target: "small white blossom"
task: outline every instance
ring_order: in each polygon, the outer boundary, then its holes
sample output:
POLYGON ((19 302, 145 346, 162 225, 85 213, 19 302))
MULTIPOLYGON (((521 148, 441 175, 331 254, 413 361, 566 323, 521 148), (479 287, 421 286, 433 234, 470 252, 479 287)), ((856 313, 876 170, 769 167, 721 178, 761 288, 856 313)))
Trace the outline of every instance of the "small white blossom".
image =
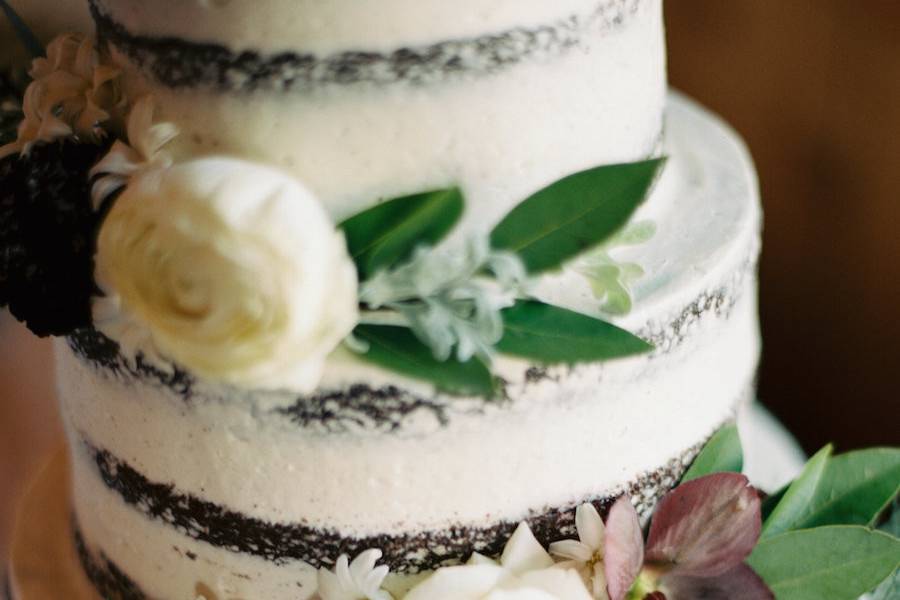
POLYGON ((141 174, 170 167, 173 162, 171 156, 163 149, 179 132, 174 124, 163 122, 153 123, 154 107, 152 97, 146 96, 136 102, 129 112, 127 123, 127 132, 128 144, 117 139, 107 154, 90 171, 90 177, 100 175, 92 188, 92 199, 97 209, 108 196, 127 184, 129 180, 141 174))
POLYGON ((86 141, 96 141, 106 134, 99 124, 107 121, 114 110, 118 108, 121 100, 115 81, 120 73, 115 67, 103 64, 91 37, 75 34, 65 34, 57 37, 47 46, 47 56, 35 59, 29 72, 33 80, 26 89, 22 107, 24 118, 18 128, 16 140, 0 147, 0 158, 16 153, 28 154, 35 143, 50 142, 62 137, 77 136, 86 141))
POLYGON ((526 273, 522 261, 513 253, 493 250, 486 236, 473 236, 460 252, 442 251, 427 247, 418 248, 409 262, 392 269, 381 271, 363 284, 360 294, 361 301, 373 309, 386 308, 401 316, 420 340, 430 347, 435 357, 443 362, 455 352, 458 361, 464 362, 476 355, 487 360, 491 358, 494 346, 503 336, 502 309, 512 306, 521 294, 526 282, 526 273))
POLYGON ((607 600, 606 582, 603 562, 605 541, 605 526, 600 515, 592 504, 587 503, 576 507, 576 524, 579 540, 565 540, 552 543, 549 548, 552 555, 562 560, 561 564, 577 570, 590 585, 592 594, 595 600, 607 600))
POLYGON ((375 566, 382 555, 381 551, 376 549, 365 550, 352 561, 348 563, 348 555, 341 555, 338 559, 333 572, 321 567, 318 572, 318 597, 322 600, 392 600, 392 596, 387 592, 381 589, 382 584, 389 571, 387 565, 375 566))

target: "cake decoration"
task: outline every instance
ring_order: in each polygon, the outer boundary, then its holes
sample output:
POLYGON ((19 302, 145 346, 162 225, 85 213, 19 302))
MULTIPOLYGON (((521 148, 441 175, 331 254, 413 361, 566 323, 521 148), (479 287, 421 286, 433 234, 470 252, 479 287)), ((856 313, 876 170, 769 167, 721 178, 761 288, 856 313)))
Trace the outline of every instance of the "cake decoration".
POLYGON ((108 198, 127 184, 129 180, 149 171, 168 169, 174 161, 164 147, 178 134, 177 127, 170 123, 154 123, 154 104, 151 96, 144 96, 136 101, 128 113, 126 132, 128 143, 116 138, 109 151, 90 171, 88 175, 95 180, 92 190, 92 196, 95 207, 100 205, 108 198))
MULTIPOLYGON (((117 139, 105 157, 80 175, 93 181, 93 204, 102 213, 96 247, 94 327, 117 343, 128 361, 142 360, 170 372, 177 364, 205 378, 245 387, 310 392, 316 388, 327 356, 344 340, 347 348, 380 366, 428 382, 445 393, 492 396, 499 385, 489 365, 497 352, 555 365, 621 358, 651 350, 650 344, 609 323, 530 298, 526 279, 557 269, 614 236, 625 225, 652 188, 664 161, 659 159, 587 169, 554 182, 523 200, 487 234, 474 234, 462 249, 432 248, 452 232, 466 206, 459 188, 416 194, 381 202, 338 225, 338 233, 317 199, 296 179, 270 166, 222 155, 175 162, 165 147, 179 134, 174 124, 154 121, 153 99, 147 95, 133 102, 127 116, 127 143, 117 139)), ((28 154, 34 145, 69 135, 95 142, 106 135, 99 125, 127 103, 114 84, 119 71, 103 64, 90 38, 63 34, 48 47, 48 59, 35 59, 17 142, 4 147, 7 153, 28 154)))
POLYGON ((66 34, 58 37, 47 46, 47 56, 34 59, 29 75, 33 80, 27 87, 22 105, 24 116, 18 128, 16 140, 0 147, 0 158, 18 153, 27 155, 36 143, 48 142, 73 135, 86 142, 96 142, 107 134, 100 124, 110 119, 113 112, 119 107, 121 99, 116 82, 119 72, 116 68, 103 63, 91 37, 74 34, 66 34))
POLYGON ((126 186, 105 219, 98 237, 96 279, 104 294, 96 303, 95 324, 100 331, 119 342, 126 354, 152 356, 157 352, 204 377, 250 387, 291 389, 306 393, 315 389, 326 357, 357 324, 356 274, 343 240, 313 195, 292 178, 267 166, 233 158, 211 157, 179 163, 170 168, 143 174, 126 186))
POLYGON ((322 568, 318 570, 318 592, 323 600, 391 600, 390 594, 380 588, 390 569, 386 565, 374 566, 381 557, 381 550, 371 549, 361 553, 349 563, 347 555, 341 555, 338 559, 333 571, 322 568))
MULTIPOLYGON (((762 501, 763 495, 749 484, 747 477, 731 470, 741 466, 741 447, 734 426, 721 429, 702 451, 680 484, 662 498, 653 512, 645 542, 638 516, 630 499, 623 495, 611 506, 605 522, 592 504, 578 506, 575 518, 579 540, 566 539, 549 544, 549 552, 536 540, 527 523, 520 523, 506 544, 498 561, 475 552, 463 566, 440 567, 405 593, 394 595, 372 588, 319 588, 319 600, 399 598, 406 600, 491 600, 497 598, 563 600, 695 600, 699 598, 761 600, 809 597, 854 598, 884 581, 884 587, 892 585, 900 541, 892 535, 853 525, 857 521, 869 522, 880 514, 885 505, 853 516, 833 514, 832 519, 811 528, 799 518, 775 531, 784 514, 805 515, 830 508, 835 502, 833 485, 842 485, 837 481, 828 481, 826 464, 839 472, 845 460, 888 474, 875 466, 885 459, 881 450, 860 451, 832 458, 829 446, 810 460, 803 472, 781 493, 762 501), (831 572, 827 565, 839 555, 846 561, 864 560, 866 568, 831 572), (848 547, 857 549, 851 558, 842 549, 848 547), (838 545, 827 548, 818 547, 826 540, 838 545), (818 556, 810 562, 806 552, 818 556)), ((385 566, 373 568, 380 552, 367 550, 355 576, 361 578, 368 572, 381 583, 387 574, 385 566)), ((850 502, 862 510, 869 492, 859 489, 838 500, 850 502)), ((896 480, 874 498, 876 504, 897 497, 896 480)), ((338 576, 320 567, 319 580, 338 576)), ((336 572, 346 568, 348 556, 341 555, 336 572)), ((896 469, 900 454, 891 450, 894 465, 886 470, 896 469)))
POLYGON ((595 297, 602 302, 601 308, 605 313, 613 315, 623 315, 630 312, 632 305, 631 286, 645 274, 643 269, 638 263, 617 261, 612 255, 618 248, 642 244, 651 239, 656 232, 656 224, 652 221, 641 221, 629 224, 599 247, 587 253, 571 267, 589 280, 595 297))

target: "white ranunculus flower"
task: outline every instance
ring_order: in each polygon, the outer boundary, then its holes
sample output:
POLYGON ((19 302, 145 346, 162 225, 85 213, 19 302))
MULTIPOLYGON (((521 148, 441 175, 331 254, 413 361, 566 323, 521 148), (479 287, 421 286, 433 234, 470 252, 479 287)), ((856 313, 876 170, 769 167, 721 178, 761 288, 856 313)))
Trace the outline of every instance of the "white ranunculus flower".
POLYGON ((526 523, 521 523, 507 543, 499 563, 475 553, 467 565, 442 568, 417 585, 405 596, 405 600, 592 600, 580 575, 574 570, 557 567, 550 556, 537 541, 526 523))
POLYGON ((95 324, 103 333, 120 342, 124 351, 165 357, 202 376, 244 386, 311 391, 317 385, 326 357, 356 325, 358 305, 356 273, 345 244, 315 197, 294 179, 273 168, 232 158, 211 157, 186 162, 167 169, 151 171, 132 180, 114 204, 99 232, 95 278, 106 295, 95 303, 95 324))

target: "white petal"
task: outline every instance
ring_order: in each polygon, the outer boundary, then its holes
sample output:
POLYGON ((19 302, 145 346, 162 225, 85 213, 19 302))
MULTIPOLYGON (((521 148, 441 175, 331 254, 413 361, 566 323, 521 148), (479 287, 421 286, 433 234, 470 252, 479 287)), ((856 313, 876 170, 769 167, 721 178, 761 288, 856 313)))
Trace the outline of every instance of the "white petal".
POLYGON ((340 587, 337 577, 331 572, 324 568, 319 568, 317 576, 317 590, 319 597, 323 600, 344 600, 345 597, 340 587))
POLYGON ((341 589, 345 590, 349 590, 353 589, 354 585, 349 568, 347 555, 343 554, 337 559, 334 571, 341 589))
POLYGON ((548 593, 556 600, 592 600, 591 595, 585 586, 581 577, 576 571, 553 568, 525 573, 520 579, 520 584, 522 588, 540 590, 548 593))
POLYGON ((574 540, 565 540, 563 541, 555 542, 550 545, 549 550, 552 555, 564 559, 568 559, 583 563, 589 562, 594 557, 594 550, 582 542, 574 540))
POLYGON ((500 560, 502 566, 517 575, 529 571, 553 566, 553 560, 536 539, 527 524, 523 522, 517 528, 505 547, 500 560))
POLYGON ((579 506, 576 510, 576 525, 580 540, 585 544, 596 552, 602 550, 604 541, 604 524, 599 514, 596 509, 592 504, 587 503, 579 506))
POLYGON ((351 579, 360 587, 362 583, 374 567, 376 562, 381 558, 382 554, 380 550, 376 549, 369 549, 358 555, 349 565, 349 571, 351 579))
POLYGON ((471 565, 489 565, 498 566, 498 563, 492 559, 481 554, 477 552, 474 552, 469 559, 466 564, 471 565))
POLYGON ((508 576, 504 569, 498 566, 484 565, 447 567, 440 569, 410 590, 404 598, 406 600, 480 600, 508 576))
POLYGON ((381 565, 371 570, 361 582, 361 588, 367 596, 374 597, 381 593, 381 587, 386 577, 389 573, 389 567, 386 565, 381 565))

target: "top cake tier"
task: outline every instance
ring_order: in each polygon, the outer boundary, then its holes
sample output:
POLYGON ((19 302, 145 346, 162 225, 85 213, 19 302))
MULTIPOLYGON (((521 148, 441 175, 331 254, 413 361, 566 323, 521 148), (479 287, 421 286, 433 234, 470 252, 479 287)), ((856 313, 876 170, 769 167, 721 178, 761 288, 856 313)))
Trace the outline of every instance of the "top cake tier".
POLYGON ((630 161, 649 156, 659 144, 666 84, 661 0, 505 0, 444 2, 437 0, 278 0, 188 1, 90 0, 99 35, 110 43, 114 60, 122 67, 127 96, 153 95, 162 117, 181 129, 174 151, 184 157, 224 152, 276 164, 292 172, 320 197, 335 219, 341 219, 385 198, 451 185, 461 185, 468 200, 467 229, 486 229, 529 193, 567 174, 600 164, 630 161))

